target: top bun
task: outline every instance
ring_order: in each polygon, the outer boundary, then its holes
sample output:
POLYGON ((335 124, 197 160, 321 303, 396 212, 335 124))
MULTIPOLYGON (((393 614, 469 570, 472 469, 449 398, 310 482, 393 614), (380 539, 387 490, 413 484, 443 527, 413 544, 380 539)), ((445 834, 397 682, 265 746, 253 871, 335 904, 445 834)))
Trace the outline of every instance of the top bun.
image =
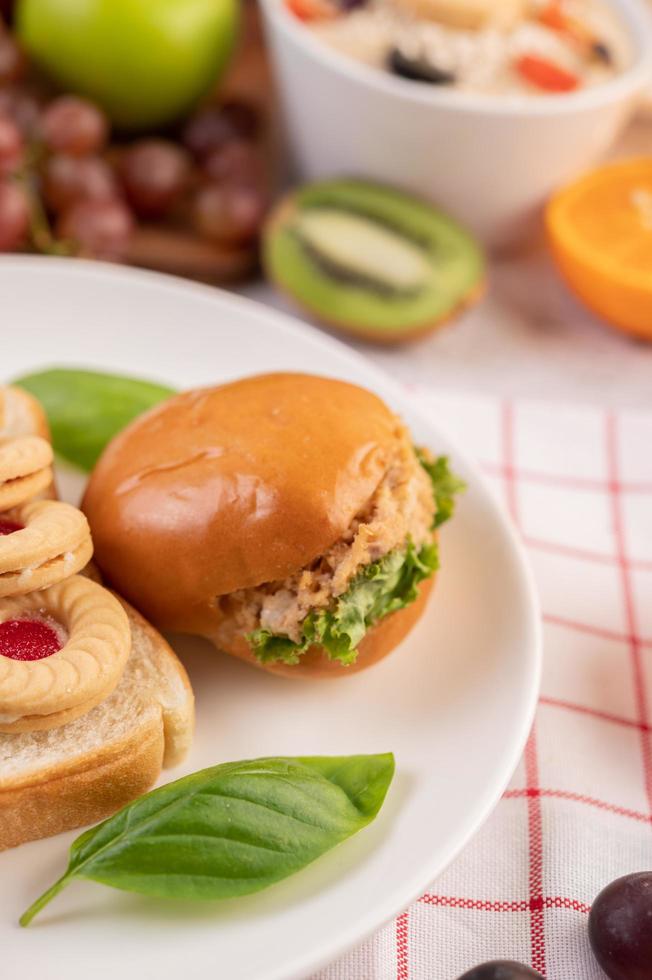
POLYGON ((170 399, 129 425, 108 447, 95 467, 82 505, 92 528, 96 560, 115 588, 161 628, 211 635, 216 625, 216 596, 286 578, 329 549, 346 531, 356 514, 366 505, 383 476, 405 431, 397 417, 374 395, 351 384, 304 374, 259 375, 215 388, 187 392, 170 399))

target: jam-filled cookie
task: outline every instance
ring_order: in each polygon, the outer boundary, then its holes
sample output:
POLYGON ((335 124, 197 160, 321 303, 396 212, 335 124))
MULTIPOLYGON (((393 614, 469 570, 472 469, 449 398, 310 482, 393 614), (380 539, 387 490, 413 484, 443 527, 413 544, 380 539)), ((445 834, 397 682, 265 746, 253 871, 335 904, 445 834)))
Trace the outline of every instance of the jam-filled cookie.
POLYGON ((40 592, 0 600, 0 733, 7 733, 43 730, 58 727, 86 713, 110 694, 122 676, 131 649, 131 634, 127 616, 119 601, 101 586, 78 574, 40 592))
POLYGON ((51 446, 43 437, 33 436, 14 438, 6 442, 0 442, 0 511, 4 511, 27 502, 50 487, 53 479, 52 465, 53 459, 53 451, 51 446))
POLYGON ((0 598, 21 595, 46 588, 75 574, 85 567, 92 555, 93 547, 88 522, 80 510, 66 503, 51 501, 37 501, 0 514, 0 598))

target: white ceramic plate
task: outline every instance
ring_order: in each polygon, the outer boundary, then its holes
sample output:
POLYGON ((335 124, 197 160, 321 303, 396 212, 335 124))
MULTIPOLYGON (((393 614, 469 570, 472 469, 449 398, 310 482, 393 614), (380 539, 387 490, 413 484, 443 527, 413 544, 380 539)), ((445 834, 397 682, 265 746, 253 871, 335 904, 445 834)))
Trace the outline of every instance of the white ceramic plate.
POLYGON ((303 978, 362 939, 416 897, 468 841, 499 799, 522 751, 535 707, 540 663, 537 602, 523 556, 511 530, 474 469, 429 420, 414 414, 399 389, 358 355, 308 327, 219 291, 164 277, 94 264, 51 259, 1 258, 0 263, 0 340, 2 380, 51 364, 91 366, 159 379, 181 388, 217 382, 256 372, 287 368, 340 377, 374 389, 407 418, 418 441, 450 454, 470 485, 455 520, 442 533, 442 572, 427 614, 399 651, 370 671, 337 681, 296 683, 266 675, 192 640, 176 644, 189 668, 198 701, 197 741, 185 766, 166 775, 165 780, 223 761, 279 754, 342 754, 393 750, 398 774, 376 824, 293 878, 257 896, 208 905, 155 902, 88 883, 73 883, 27 931, 17 927, 18 914, 62 872, 73 833, 0 854, 0 953, 4 975, 19 967, 23 975, 51 980, 134 980, 205 976, 227 980, 285 980, 303 978))

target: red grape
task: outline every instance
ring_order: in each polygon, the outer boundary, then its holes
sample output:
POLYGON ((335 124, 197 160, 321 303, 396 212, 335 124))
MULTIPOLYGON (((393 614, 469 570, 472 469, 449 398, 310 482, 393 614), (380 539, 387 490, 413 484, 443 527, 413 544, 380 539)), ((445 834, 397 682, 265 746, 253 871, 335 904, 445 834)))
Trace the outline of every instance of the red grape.
POLYGON ((543 980, 540 974, 521 964, 511 961, 501 961, 488 962, 472 969, 464 974, 459 980, 543 980))
POLYGON ((257 110, 249 104, 239 101, 231 100, 222 104, 221 111, 231 127, 234 134, 240 137, 248 139, 252 139, 257 136, 260 128, 260 119, 257 110))
POLYGON ((182 139, 190 151, 200 160, 212 151, 222 146, 231 139, 252 138, 256 133, 258 126, 258 118, 254 110, 243 103, 232 102, 222 106, 209 106, 198 111, 188 122, 183 130, 182 139))
POLYGON ((232 183, 218 184, 206 184, 198 191, 194 204, 194 223, 197 230, 206 237, 220 243, 229 244, 243 243, 252 239, 258 234, 265 212, 266 202, 264 196, 259 189, 252 185, 232 183))
POLYGON ((162 139, 144 139, 134 144, 126 150, 120 164, 120 172, 128 201, 138 215, 147 218, 157 218, 166 214, 185 188, 189 177, 190 163, 186 152, 176 144, 162 139))
POLYGON ((43 196, 48 207, 59 214, 81 200, 107 200, 118 196, 117 182, 110 166, 100 157, 95 156, 77 157, 61 154, 53 154, 45 163, 43 174, 43 196))
POLYGON ((0 176, 12 173, 19 167, 23 157, 24 146, 21 132, 15 122, 6 116, 0 115, 0 176))
POLYGON ((24 88, 16 85, 0 86, 0 114, 7 116, 17 124, 24 136, 29 137, 33 135, 40 115, 40 108, 37 99, 24 88))
POLYGON ((24 76, 26 68, 26 59, 24 54, 10 33, 6 32, 0 30, 0 83, 11 82, 19 80, 24 76))
POLYGON ((57 236, 73 241, 79 255, 114 260, 120 259, 125 253, 134 224, 131 212, 121 201, 113 199, 105 201, 86 200, 78 202, 62 215, 57 224, 57 236))
POLYGON ((12 251, 24 244, 29 230, 30 214, 29 203, 24 191, 16 182, 7 180, 0 183, 0 252, 12 251))
POLYGON ((598 962, 610 980, 650 980, 652 968, 652 871, 624 876, 614 881, 603 890, 594 901, 589 918, 589 937, 592 948, 598 962))
POLYGON ((73 96, 61 96, 52 101, 44 111, 41 120, 41 135, 48 148, 56 152, 80 156, 96 152, 103 147, 107 139, 109 126, 107 118, 101 109, 88 100, 73 96))
POLYGON ((216 182, 229 181, 237 181, 262 185, 263 181, 263 170, 261 158, 255 147, 250 141, 242 140, 231 140, 219 148, 213 150, 206 158, 204 162, 204 171, 211 180, 216 182))

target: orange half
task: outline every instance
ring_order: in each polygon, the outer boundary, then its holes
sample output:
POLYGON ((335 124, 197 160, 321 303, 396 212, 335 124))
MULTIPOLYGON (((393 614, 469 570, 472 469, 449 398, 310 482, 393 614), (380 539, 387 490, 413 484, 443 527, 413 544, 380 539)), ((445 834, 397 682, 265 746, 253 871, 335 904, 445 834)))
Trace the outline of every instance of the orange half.
POLYGON ((591 173, 554 196, 548 205, 546 217, 547 230, 554 258, 562 274, 572 290, 586 305, 614 327, 652 341, 652 157, 608 165, 591 173))

